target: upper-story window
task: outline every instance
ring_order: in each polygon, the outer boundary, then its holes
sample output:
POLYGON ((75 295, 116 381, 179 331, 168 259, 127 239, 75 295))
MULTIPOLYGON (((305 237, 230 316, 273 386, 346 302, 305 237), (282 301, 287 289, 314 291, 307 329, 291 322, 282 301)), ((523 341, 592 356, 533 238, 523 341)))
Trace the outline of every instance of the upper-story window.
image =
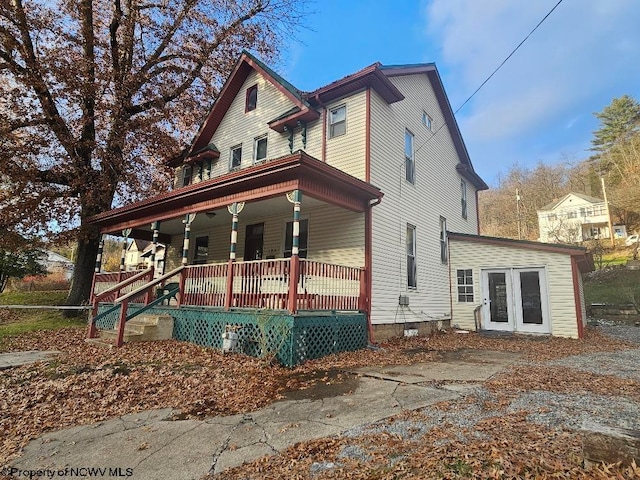
POLYGON ((185 165, 183 168, 183 186, 186 186, 191 184, 192 180, 192 176, 193 170, 191 165, 185 165))
POLYGON ((432 117, 430 117, 424 110, 422 113, 422 123, 431 131, 433 131, 434 127, 434 123, 432 117))
POLYGON ((257 106, 257 97, 258 89, 257 84, 253 86, 248 88, 246 92, 246 101, 245 112, 247 112, 255 110, 257 106))
POLYGON ((414 135, 410 131, 406 130, 405 133, 405 172, 407 181, 413 184, 415 183, 415 170, 414 147, 414 135))
POLYGON ((232 147, 231 146, 230 159, 230 169, 233 170, 240 168, 242 156, 242 144, 232 147))
POLYGON ((265 136, 258 137, 254 139, 254 162, 258 162, 267 159, 267 135, 263 135, 265 136))
POLYGON ((465 181, 466 180, 461 180, 460 186, 461 192, 461 209, 462 217, 463 219, 467 219, 467 185, 465 181))
POLYGON ((329 138, 332 138, 346 134, 346 105, 343 105, 329 110, 329 138))

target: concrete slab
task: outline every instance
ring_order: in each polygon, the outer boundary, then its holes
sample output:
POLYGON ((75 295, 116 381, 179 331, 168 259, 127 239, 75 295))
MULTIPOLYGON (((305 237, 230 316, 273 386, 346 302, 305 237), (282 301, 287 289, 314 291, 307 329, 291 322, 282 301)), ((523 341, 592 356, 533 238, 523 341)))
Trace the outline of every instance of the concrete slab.
MULTIPOLYGON (((285 399, 249 414, 183 420, 176 410, 164 409, 137 413, 92 425, 80 426, 46 434, 26 446, 21 457, 12 462, 12 466, 23 470, 98 467, 132 472, 131 478, 141 480, 162 478, 168 480, 198 479, 210 472, 218 473, 225 469, 269 455, 277 454, 295 443, 338 434, 354 427, 375 422, 409 409, 415 409, 456 398, 466 390, 462 388, 438 388, 428 384, 428 379, 443 379, 451 382, 463 379, 476 382, 486 378, 517 358, 509 355, 498 358, 488 354, 470 354, 464 359, 467 363, 446 362, 379 368, 357 369, 367 376, 345 379, 350 388, 332 396, 325 388, 320 397, 285 399)), ((448 382, 447 387, 458 384, 448 382)))
POLYGON ((61 353, 58 351, 24 351, 20 352, 0 353, 0 370, 21 366, 40 361, 50 360, 54 356, 61 353))

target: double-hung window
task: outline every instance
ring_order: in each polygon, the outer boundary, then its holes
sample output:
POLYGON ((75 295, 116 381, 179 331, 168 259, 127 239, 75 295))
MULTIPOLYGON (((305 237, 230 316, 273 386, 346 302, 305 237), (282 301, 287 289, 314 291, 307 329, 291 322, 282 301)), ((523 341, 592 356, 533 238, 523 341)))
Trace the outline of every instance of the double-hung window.
POLYGON ((329 138, 332 138, 346 134, 346 105, 343 105, 329 110, 329 138))
POLYGON ((263 135, 254 139, 254 163, 262 161, 267 158, 267 136, 263 135))
POLYGON ((183 186, 186 186, 191 184, 192 180, 192 176, 193 170, 191 165, 184 165, 183 170, 183 186))
POLYGON ((433 132, 433 126, 434 128, 433 120, 424 110, 422 113, 422 122, 426 128, 433 132))
POLYGON ((406 181, 415 184, 415 163, 414 140, 414 135, 410 131, 406 130, 405 133, 405 167, 406 181))
POLYGON ((474 301, 473 282, 472 269, 457 269, 457 284, 458 302, 472 303, 474 301))
POLYGON ((467 219, 467 185, 465 181, 466 180, 461 180, 460 186, 461 192, 461 207, 462 217, 463 219, 467 219))
POLYGON ((447 233, 446 218, 440 216, 440 245, 441 261, 444 265, 448 262, 448 248, 447 233))
POLYGON ((234 170, 239 169, 241 165, 242 155, 242 145, 238 145, 231 147, 230 158, 230 170, 234 170))
MULTIPOLYGON (((308 219, 299 220, 299 258, 307 258, 308 248, 308 219)), ((291 221, 286 223, 285 234, 285 240, 284 257, 287 258, 291 257, 292 253, 293 239, 293 221, 291 221)))
POLYGON ((413 288, 417 288, 417 275, 416 252, 416 227, 407 223, 406 236, 407 266, 407 286, 413 288))

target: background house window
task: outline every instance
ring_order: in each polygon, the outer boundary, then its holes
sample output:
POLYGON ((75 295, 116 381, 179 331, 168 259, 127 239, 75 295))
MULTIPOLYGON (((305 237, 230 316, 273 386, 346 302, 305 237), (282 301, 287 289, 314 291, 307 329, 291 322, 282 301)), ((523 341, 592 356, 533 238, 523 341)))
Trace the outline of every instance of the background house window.
POLYGON ((246 94, 246 106, 245 111, 248 112, 256 109, 257 103, 257 84, 247 89, 246 94))
POLYGON ((192 166, 190 165, 185 165, 183 168, 183 186, 186 186, 191 184, 192 178, 192 166))
MULTIPOLYGON (((299 220, 299 258, 307 258, 308 250, 308 219, 299 220)), ((291 221, 286 223, 285 234, 285 240, 284 257, 286 258, 291 257, 292 253, 293 229, 293 221, 291 221)))
POLYGON ((194 257, 193 264, 203 264, 207 263, 208 255, 208 250, 209 236, 203 236, 201 237, 196 237, 194 257))
POLYGON ((577 212, 572 210, 567 212, 567 217, 568 219, 572 219, 577 218, 577 212))
POLYGON ((433 120, 424 110, 422 113, 422 123, 431 131, 433 131, 433 120))
POLYGON ((413 288, 417 288, 417 274, 416 251, 416 227, 407 223, 406 238, 407 262, 407 286, 413 288))
POLYGON ((440 245, 441 261, 446 264, 448 260, 448 254, 447 233, 446 218, 440 216, 440 245))
POLYGON ((462 217, 463 219, 467 219, 467 185, 465 181, 461 180, 460 186, 461 190, 461 207, 462 217))
POLYGON ((414 135, 410 131, 406 130, 405 133, 405 166, 406 180, 414 185, 415 182, 415 172, 414 149, 414 135))
POLYGON ((254 162, 259 162, 257 161, 265 160, 267 156, 267 135, 254 139, 254 162))
POLYGON ((231 147, 230 162, 230 169, 233 170, 240 168, 242 155, 242 146, 240 145, 236 145, 238 146, 231 147))
POLYGON ((332 109, 329 112, 329 138, 331 138, 343 135, 346 133, 346 107, 347 106, 343 105, 332 109))
POLYGON ((458 302, 466 302, 471 303, 474 301, 472 269, 457 269, 457 280, 458 302))

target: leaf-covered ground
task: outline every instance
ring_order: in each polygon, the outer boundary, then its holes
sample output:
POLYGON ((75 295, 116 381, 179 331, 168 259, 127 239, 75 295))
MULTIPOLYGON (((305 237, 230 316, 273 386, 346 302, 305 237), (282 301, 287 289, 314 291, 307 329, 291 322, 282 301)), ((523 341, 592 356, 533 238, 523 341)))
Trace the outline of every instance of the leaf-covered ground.
MULTIPOLYGON (((443 352, 465 349, 483 349, 522 352, 523 359, 537 362, 586 353, 629 349, 630 345, 590 329, 585 340, 549 338, 493 338, 470 334, 441 333, 426 337, 394 340, 375 349, 340 354, 309 362, 295 369, 287 369, 241 355, 224 355, 214 350, 178 341, 127 344, 121 349, 111 349, 84 343, 84 331, 76 328, 25 334, 7 339, 0 346, 0 351, 39 350, 58 350, 63 353, 51 361, 0 372, 0 465, 15 456, 28 441, 48 431, 102 420, 147 409, 173 407, 187 416, 219 415, 252 411, 283 397, 285 391, 309 388, 324 378, 323 372, 362 366, 437 361, 443 352)), ((482 477, 508 478, 529 472, 531 478, 546 472, 565 472, 566 479, 580 473, 578 437, 573 433, 552 431, 524 421, 521 414, 503 415, 500 425, 488 420, 475 426, 491 433, 475 443, 456 439, 461 427, 443 425, 429 434, 429 443, 420 438, 405 440, 386 433, 382 443, 379 436, 363 436, 357 439, 371 451, 363 461, 348 457, 335 461, 340 467, 325 471, 317 467, 317 478, 423 478, 426 471, 446 477, 463 476, 470 472, 479 472, 482 477), (388 457, 397 448, 396 462, 390 465, 388 457), (434 438, 449 439, 448 443, 438 443, 434 438)), ((598 393, 612 387, 617 394, 640 399, 638 382, 600 377, 558 367, 547 368, 518 366, 493 379, 487 386, 492 395, 508 398, 528 389, 571 391, 579 388, 598 393)), ((327 439, 294 446, 282 455, 260 461, 230 472, 228 478, 307 478, 314 462, 329 462, 341 452, 343 439, 327 439)), ((406 412, 419 425, 421 412, 406 412)), ((457 408, 454 403, 437 406, 442 409, 457 408)))

